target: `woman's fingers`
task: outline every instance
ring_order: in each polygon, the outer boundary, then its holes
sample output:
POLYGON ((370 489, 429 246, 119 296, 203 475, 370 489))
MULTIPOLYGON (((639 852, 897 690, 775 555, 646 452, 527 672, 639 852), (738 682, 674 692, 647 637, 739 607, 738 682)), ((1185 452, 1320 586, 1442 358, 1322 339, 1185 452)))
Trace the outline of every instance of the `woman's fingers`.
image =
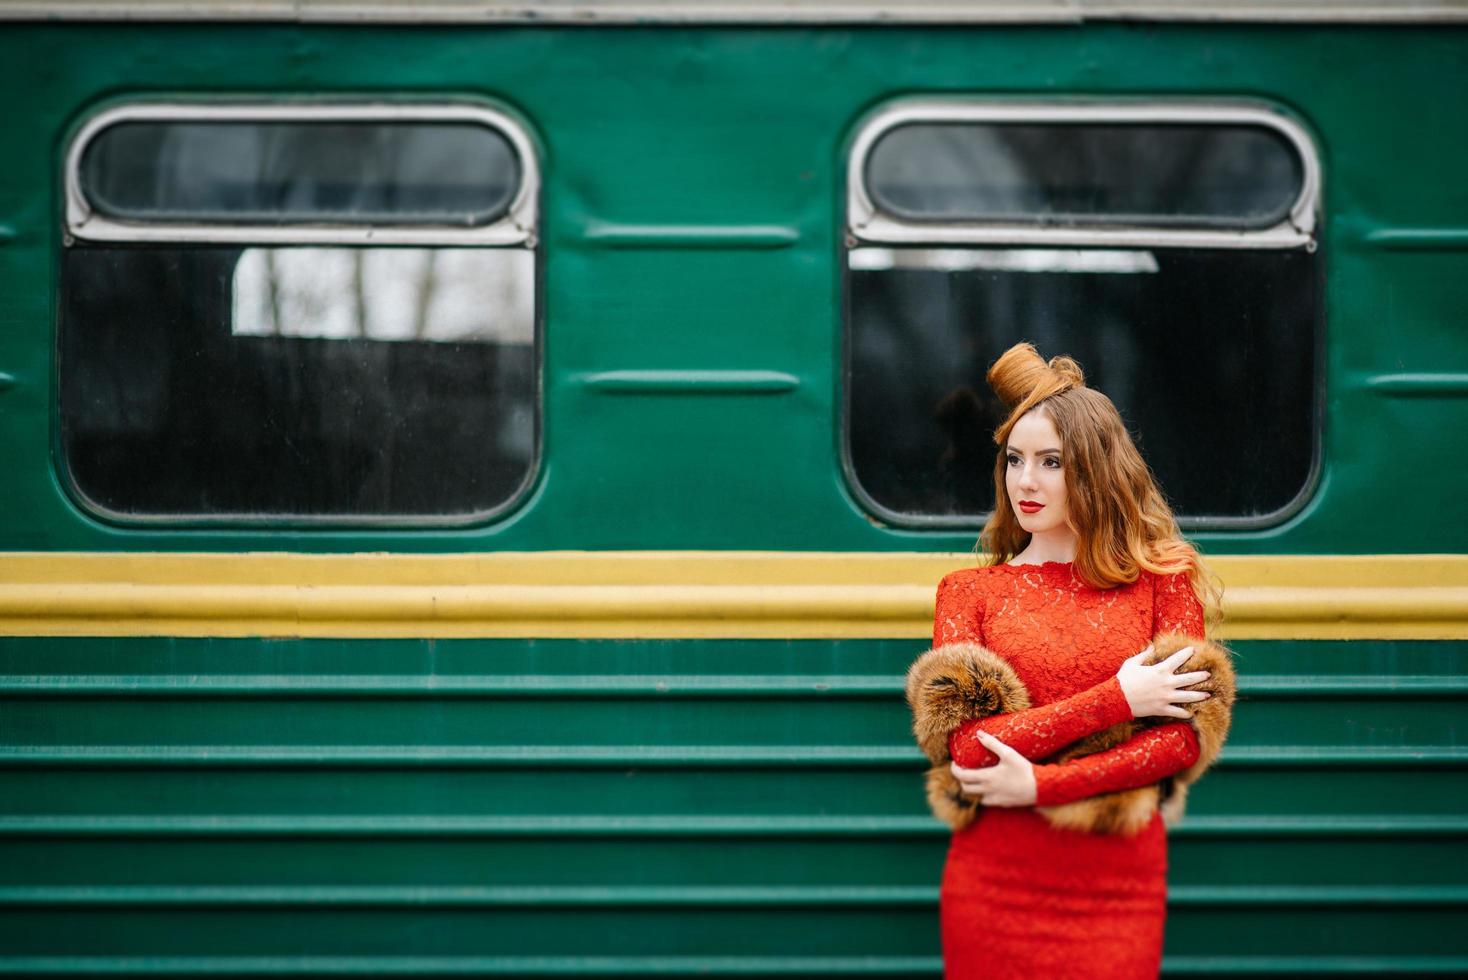
POLYGON ((996 737, 979 729, 975 734, 984 746, 1002 758, 1009 756, 1018 755, 1017 751, 996 737))
POLYGON ((1190 702, 1206 700, 1211 696, 1210 692, 1202 691, 1179 690, 1172 695, 1171 700, 1175 702, 1190 702))
POLYGON ((1161 666, 1167 667, 1167 672, 1173 672, 1186 661, 1193 652, 1193 646, 1187 646, 1176 651, 1161 662, 1161 666))
POLYGON ((1208 679, 1211 675, 1210 671, 1202 670, 1174 676, 1175 681, 1182 685, 1197 683, 1208 679))
MULTIPOLYGON (((958 781, 962 792, 969 796, 977 798, 982 802, 982 797, 996 791, 996 781, 999 777, 997 767, 988 767, 973 769, 962 767, 954 760, 950 765, 950 770, 958 781)), ((1008 746, 991 736, 991 750, 996 746, 1012 752, 1008 746)))
POLYGON ((964 792, 973 795, 979 795, 991 788, 986 780, 978 780, 967 779, 959 781, 960 785, 964 792))

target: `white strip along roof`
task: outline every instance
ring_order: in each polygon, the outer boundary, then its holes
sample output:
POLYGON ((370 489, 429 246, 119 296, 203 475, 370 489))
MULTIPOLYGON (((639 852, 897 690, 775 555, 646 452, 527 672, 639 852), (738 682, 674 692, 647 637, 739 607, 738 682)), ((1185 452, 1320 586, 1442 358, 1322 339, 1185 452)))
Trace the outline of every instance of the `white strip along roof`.
POLYGON ((1353 22, 1468 22, 1468 0, 1105 0, 826 0, 473 0, 151 0, 0 0, 0 20, 238 21, 366 23, 500 23, 590 25, 668 23, 846 24, 1075 23, 1095 21, 1353 22))

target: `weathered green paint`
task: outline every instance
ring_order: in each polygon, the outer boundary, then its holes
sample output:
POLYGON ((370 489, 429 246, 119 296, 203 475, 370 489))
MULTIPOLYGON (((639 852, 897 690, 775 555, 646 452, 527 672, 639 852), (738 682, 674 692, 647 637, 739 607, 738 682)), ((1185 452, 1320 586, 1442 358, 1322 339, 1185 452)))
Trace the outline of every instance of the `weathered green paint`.
MULTIPOLYGON (((1316 135, 1325 173, 1326 422, 1322 482, 1306 509, 1272 531, 1198 535, 1212 553, 1463 552, 1468 350, 1468 188, 1460 178, 1468 151, 1468 33, 1461 28, 1094 25, 1084 27, 575 29, 6 24, 0 30, 0 373, 0 443, 8 466, 0 550, 413 551, 696 548, 967 551, 973 533, 892 531, 865 518, 844 487, 839 463, 840 239, 845 146, 862 114, 889 99, 921 93, 1261 99, 1294 115, 1316 135), (507 520, 461 530, 239 531, 106 527, 67 501, 51 462, 60 157, 72 126, 102 106, 134 98, 379 96, 486 98, 523 116, 543 149, 544 466, 531 493, 507 520)), ((938 969, 936 890, 946 837, 925 811, 899 683, 918 642, 335 641, 0 639, 0 972, 508 973, 934 976, 938 969)), ((1245 694, 1225 762, 1193 792, 1189 821, 1172 837, 1169 973, 1444 973, 1468 969, 1462 917, 1468 895, 1468 798, 1461 721, 1468 653, 1464 643, 1239 643, 1245 694)))

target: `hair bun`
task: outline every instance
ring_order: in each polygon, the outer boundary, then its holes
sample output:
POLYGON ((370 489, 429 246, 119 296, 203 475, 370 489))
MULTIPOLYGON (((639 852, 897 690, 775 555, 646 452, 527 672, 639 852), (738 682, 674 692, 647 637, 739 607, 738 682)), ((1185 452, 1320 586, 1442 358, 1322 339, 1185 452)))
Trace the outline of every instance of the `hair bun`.
POLYGON ((1004 405, 1011 410, 1034 394, 1038 394, 1036 401, 1073 387, 1083 387, 1085 382, 1083 370, 1075 360, 1067 356, 1056 356, 1047 363, 1031 343, 1023 342, 1010 347, 993 364, 986 375, 988 383, 1004 405))
POLYGON ((1085 387, 1085 375, 1078 362, 1068 356, 1060 355, 1049 359, 1048 368, 1062 381, 1068 382, 1070 387, 1085 387))

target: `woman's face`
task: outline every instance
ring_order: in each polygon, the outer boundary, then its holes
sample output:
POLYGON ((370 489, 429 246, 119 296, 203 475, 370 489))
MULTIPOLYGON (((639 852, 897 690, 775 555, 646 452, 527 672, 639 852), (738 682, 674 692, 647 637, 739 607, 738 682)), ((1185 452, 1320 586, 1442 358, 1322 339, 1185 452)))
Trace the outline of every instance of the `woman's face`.
POLYGON ((1061 441, 1049 416, 1040 409, 1034 409, 1022 416, 1013 427, 1009 435, 1006 450, 1006 485, 1010 503, 1021 527, 1032 536, 1067 526, 1067 492, 1061 441))

